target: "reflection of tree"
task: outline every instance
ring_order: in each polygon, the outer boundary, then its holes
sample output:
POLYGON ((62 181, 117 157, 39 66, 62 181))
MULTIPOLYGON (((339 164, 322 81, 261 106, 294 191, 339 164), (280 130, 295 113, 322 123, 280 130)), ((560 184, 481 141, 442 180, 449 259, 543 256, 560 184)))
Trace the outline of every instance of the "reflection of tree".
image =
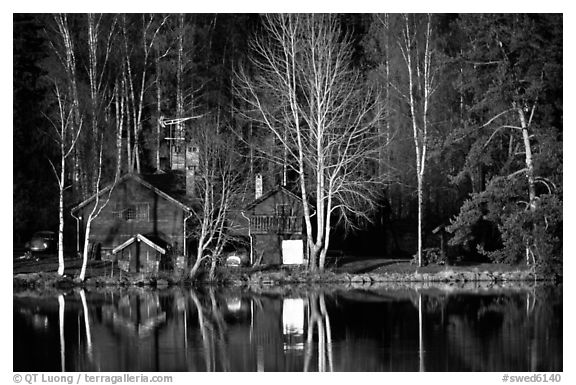
POLYGON ((555 330, 562 330, 561 317, 555 316, 553 307, 558 303, 554 300, 553 291, 541 290, 538 297, 533 291, 516 296, 497 296, 484 299, 473 318, 468 314, 452 314, 449 318, 448 342, 453 355, 460 360, 463 370, 482 371, 553 371, 562 369, 562 357, 557 359, 550 357, 549 351, 557 351, 558 347, 562 343, 555 330))
POLYGON ((272 294, 254 295, 237 290, 205 288, 201 291, 174 287, 160 291, 138 288, 85 291, 80 289, 73 295, 57 295, 45 309, 43 299, 15 299, 15 336, 26 333, 51 343, 44 348, 51 353, 48 358, 40 352, 32 351, 28 337, 20 338, 29 348, 14 352, 20 365, 40 362, 49 370, 100 371, 294 371, 415 371, 425 362, 425 370, 486 371, 562 371, 562 288, 538 288, 533 291, 456 295, 446 295, 428 290, 415 291, 414 303, 403 295, 401 301, 381 295, 379 301, 372 295, 338 296, 310 291, 295 297, 272 294), (166 320, 147 333, 145 325, 164 316, 166 320))
POLYGON ((60 345, 61 367, 61 371, 65 373, 65 343, 64 322, 65 306, 65 302, 64 295, 60 294, 58 297, 59 309, 59 329, 60 345))
POLYGON ((84 322, 86 338, 87 348, 87 353, 89 361, 92 362, 93 360, 93 354, 92 339, 91 332, 90 321, 86 297, 84 289, 80 289, 80 295, 81 299, 84 318, 84 322))
POLYGON ((209 305, 204 307, 198 297, 197 293, 192 289, 188 292, 197 312, 199 329, 202 337, 203 353, 206 371, 215 371, 217 370, 230 371, 230 361, 228 357, 226 341, 225 337, 226 327, 223 316, 216 299, 214 288, 208 288, 208 298, 209 305), (218 354, 218 362, 222 367, 216 368, 216 355, 218 354))
POLYGON ((318 359, 318 371, 322 372, 326 371, 326 358, 328 361, 328 371, 334 371, 333 361, 332 342, 330 320, 326 307, 324 293, 312 293, 308 299, 308 307, 309 311, 308 316, 307 344, 305 350, 304 372, 309 371, 314 344, 314 330, 317 329, 318 359))
POLYGON ((418 303, 419 325, 419 371, 424 373, 425 369, 425 365, 424 363, 425 359, 424 336, 424 325, 423 327, 424 320, 423 305, 422 298, 422 294, 418 292, 418 303))
POLYGON ((203 309, 194 290, 190 290, 190 296, 195 306, 197 313, 199 326, 202 337, 204 358, 207 372, 213 370, 211 356, 212 358, 209 340, 208 326, 206 324, 203 309))

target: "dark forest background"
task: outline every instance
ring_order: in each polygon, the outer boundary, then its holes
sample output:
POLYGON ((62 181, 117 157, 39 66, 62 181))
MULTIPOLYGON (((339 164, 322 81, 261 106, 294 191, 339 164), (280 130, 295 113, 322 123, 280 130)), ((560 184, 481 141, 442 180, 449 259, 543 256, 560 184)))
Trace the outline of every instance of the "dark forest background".
MULTIPOLYGON (((250 67, 250 37, 262 34, 262 17, 256 14, 114 15, 55 15, 15 14, 13 21, 14 53, 13 158, 13 229, 15 245, 20 244, 36 230, 58 228, 58 186, 50 161, 57 163, 60 149, 53 139, 51 122, 59 111, 54 87, 59 83, 68 103, 78 105, 71 120, 81 121, 86 134, 79 139, 67 178, 71 187, 66 192, 66 206, 71 206, 92 194, 98 140, 104 142, 104 178, 111 181, 116 171, 117 143, 121 143, 122 157, 130 146, 133 158, 121 161, 119 172, 153 173, 158 166, 157 152, 165 162, 166 148, 158 143, 159 116, 171 118, 208 113, 238 132, 251 133, 253 128, 236 113, 242 106, 233 92, 236 73, 239 68, 256 75, 259 69, 250 67), (117 100, 126 104, 125 117, 118 119, 117 100)), ((428 107, 428 148, 423 189, 425 247, 439 247, 443 237, 450 242, 450 255, 512 263, 523 261, 529 248, 540 265, 557 270, 562 258, 563 136, 562 64, 563 60, 563 17, 555 14, 435 14, 430 17, 435 88, 428 107), (526 149, 517 109, 523 110, 528 126, 533 178, 532 184, 527 176, 526 149)), ((336 227, 331 247, 356 255, 410 256, 415 252, 417 209, 415 151, 409 106, 401 91, 408 81, 404 54, 399 47, 406 25, 416 31, 413 47, 417 49, 426 15, 402 15, 349 14, 337 16, 342 29, 353 41, 352 63, 362 74, 363 87, 377 89, 383 115, 377 131, 385 138, 376 172, 387 174, 376 209, 356 231, 336 227)), ((280 183, 282 170, 274 164, 246 158, 251 163, 245 178, 253 181, 255 171, 264 174, 264 191, 280 183)))

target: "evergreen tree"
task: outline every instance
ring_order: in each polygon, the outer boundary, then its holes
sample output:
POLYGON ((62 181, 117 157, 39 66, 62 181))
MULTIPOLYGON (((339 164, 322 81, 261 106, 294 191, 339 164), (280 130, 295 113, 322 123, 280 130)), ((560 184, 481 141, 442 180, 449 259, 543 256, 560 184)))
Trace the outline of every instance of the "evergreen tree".
POLYGON ((558 15, 464 15, 459 18, 458 25, 465 37, 460 58, 463 69, 461 82, 464 99, 466 120, 464 126, 454 132, 452 146, 463 146, 467 155, 463 169, 455 178, 456 182, 476 174, 480 186, 462 208, 451 229, 454 233, 453 244, 463 244, 472 241, 479 252, 497 261, 518 262, 522 260, 548 268, 557 266, 561 259, 562 197, 561 151, 562 133, 561 121, 562 112, 558 99, 561 92, 562 44, 562 17, 558 15), (502 244, 487 245, 487 240, 477 239, 476 229, 487 227, 498 228, 502 244))

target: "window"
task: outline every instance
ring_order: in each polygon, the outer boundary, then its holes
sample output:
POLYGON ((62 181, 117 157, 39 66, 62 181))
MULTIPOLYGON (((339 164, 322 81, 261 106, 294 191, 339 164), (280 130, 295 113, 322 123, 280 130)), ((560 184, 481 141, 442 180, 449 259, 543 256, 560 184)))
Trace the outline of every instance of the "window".
POLYGON ((118 218, 128 221, 134 221, 132 220, 141 221, 149 221, 149 203, 135 203, 137 204, 130 205, 125 208, 121 210, 116 209, 114 213, 118 218))
POLYGON ((136 219, 136 211, 134 207, 132 206, 124 210, 124 219, 127 220, 132 220, 136 219))
POLYGON ((276 207, 276 216, 290 216, 292 215, 291 210, 291 208, 289 204, 277 204, 276 207))

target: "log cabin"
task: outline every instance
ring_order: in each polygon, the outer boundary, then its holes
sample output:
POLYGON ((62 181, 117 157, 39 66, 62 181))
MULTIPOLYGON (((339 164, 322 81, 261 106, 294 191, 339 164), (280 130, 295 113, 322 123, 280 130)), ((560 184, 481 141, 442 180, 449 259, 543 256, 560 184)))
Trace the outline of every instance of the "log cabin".
MULTIPOLYGON (((135 272, 155 272, 168 262, 183 263, 187 254, 187 243, 186 224, 192 213, 193 200, 184 186, 188 184, 185 175, 176 172, 147 175, 126 174, 115 183, 99 191, 100 203, 107 202, 98 216, 92 221, 89 242, 93 257, 118 261, 118 266, 124 270, 135 272)), ((96 202, 96 194, 76 206, 70 211, 77 222, 76 226, 80 240, 84 238, 82 233, 86 227, 86 221, 96 202)))

